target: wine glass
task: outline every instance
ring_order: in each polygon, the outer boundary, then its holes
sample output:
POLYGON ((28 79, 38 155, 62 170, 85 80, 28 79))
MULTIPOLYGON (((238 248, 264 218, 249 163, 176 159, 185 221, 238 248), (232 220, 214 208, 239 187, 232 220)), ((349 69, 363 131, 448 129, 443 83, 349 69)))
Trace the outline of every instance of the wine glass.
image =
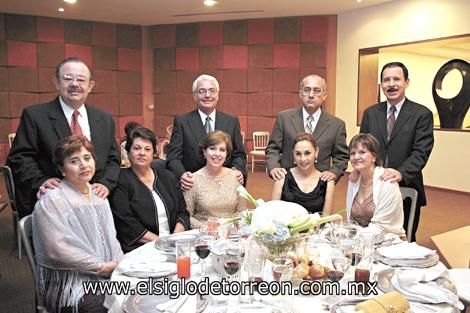
POLYGON ((284 257, 277 257, 279 258, 275 258, 272 262, 272 271, 273 279, 278 282, 280 282, 282 275, 288 271, 293 271, 294 266, 291 260, 284 257))
POLYGON ((232 280, 234 275, 237 274, 241 266, 241 258, 238 249, 228 249, 225 254, 224 257, 224 269, 225 271, 231 279, 232 280))
POLYGON ((212 236, 206 235, 203 235, 199 236, 195 243, 195 251, 201 261, 201 277, 205 277, 205 269, 204 267, 205 259, 209 256, 213 239, 212 236))

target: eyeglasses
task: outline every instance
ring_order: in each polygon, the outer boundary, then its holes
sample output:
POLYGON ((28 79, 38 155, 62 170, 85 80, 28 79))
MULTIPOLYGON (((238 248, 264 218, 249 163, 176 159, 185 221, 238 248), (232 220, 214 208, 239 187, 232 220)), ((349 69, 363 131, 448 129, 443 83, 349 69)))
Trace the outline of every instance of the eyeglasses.
POLYGON ((202 88, 195 91, 200 95, 205 95, 206 93, 213 94, 217 94, 218 92, 219 91, 214 88, 206 89, 202 89, 202 88))
POLYGON ((318 88, 313 88, 313 89, 309 87, 306 87, 301 90, 302 95, 307 96, 308 96, 313 92, 314 95, 320 95, 323 91, 322 89, 318 88))
POLYGON ((61 76, 62 82, 63 80, 66 84, 70 84, 75 81, 79 84, 81 85, 85 85, 90 81, 86 78, 81 76, 76 76, 76 77, 70 74, 65 74, 61 76))

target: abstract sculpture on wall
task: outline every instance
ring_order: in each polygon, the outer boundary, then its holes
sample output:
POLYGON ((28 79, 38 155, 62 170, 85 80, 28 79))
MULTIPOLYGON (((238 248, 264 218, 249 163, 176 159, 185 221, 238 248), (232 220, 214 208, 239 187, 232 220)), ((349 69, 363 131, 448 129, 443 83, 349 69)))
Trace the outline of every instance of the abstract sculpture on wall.
POLYGON ((467 112, 470 107, 470 64, 463 60, 457 59, 453 59, 442 66, 438 71, 433 81, 432 92, 435 104, 436 105, 440 121, 440 128, 456 128, 461 129, 467 112), (459 93, 454 97, 450 99, 445 99, 438 95, 437 90, 442 90, 442 83, 444 78, 450 71, 455 69, 458 70, 462 76, 462 87, 459 93))

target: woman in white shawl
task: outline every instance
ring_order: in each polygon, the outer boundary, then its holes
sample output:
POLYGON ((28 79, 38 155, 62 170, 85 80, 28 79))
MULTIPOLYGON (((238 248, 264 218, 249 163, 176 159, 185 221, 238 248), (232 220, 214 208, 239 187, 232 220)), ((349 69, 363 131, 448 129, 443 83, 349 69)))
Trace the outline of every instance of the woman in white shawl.
POLYGON ((404 219, 402 197, 399 189, 399 185, 395 182, 381 180, 384 170, 379 159, 379 144, 377 140, 373 135, 360 133, 353 137, 349 145, 349 151, 350 161, 354 171, 352 175, 356 176, 353 182, 350 180, 348 184, 346 204, 347 214, 348 221, 353 220, 375 233, 383 232, 388 233, 393 233, 403 238, 405 237, 405 232, 403 228, 403 223, 404 219))
POLYGON ((99 281, 109 277, 123 254, 116 238, 116 233, 112 216, 108 201, 95 195, 89 183, 95 172, 95 156, 93 146, 85 137, 77 136, 70 136, 58 142, 54 152, 54 161, 63 177, 58 188, 48 190, 36 204, 33 213, 33 240, 37 264, 39 289, 48 312, 108 312, 103 306, 104 295, 85 294, 82 283, 88 281, 99 281))

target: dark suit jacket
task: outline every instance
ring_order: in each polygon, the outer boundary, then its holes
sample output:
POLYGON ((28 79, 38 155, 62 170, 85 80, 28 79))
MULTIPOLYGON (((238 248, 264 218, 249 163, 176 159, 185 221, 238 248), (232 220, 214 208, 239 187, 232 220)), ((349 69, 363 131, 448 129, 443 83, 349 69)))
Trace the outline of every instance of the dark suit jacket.
MULTIPOLYGON (((149 230, 159 236, 159 229, 158 212, 151 191, 140 180, 132 170, 131 168, 121 169, 117 187, 114 189, 109 198, 117 233, 117 237, 125 253, 143 245, 137 241, 149 230)), ((190 228, 190 220, 185 201, 179 183, 174 174, 165 168, 160 164, 152 164, 156 179, 153 188, 159 195, 164 203, 168 218, 170 233, 173 233, 177 222, 181 222, 188 231, 190 228)))
MULTIPOLYGON (((53 153, 56 143, 61 139, 71 134, 71 130, 60 105, 58 96, 54 101, 48 103, 35 105, 24 109, 12 148, 7 159, 7 164, 12 168, 15 184, 17 206, 20 216, 24 216, 32 212, 36 199, 37 190, 44 181, 52 177, 60 177, 53 162, 53 153)), ((96 154, 96 172, 91 182, 100 182, 111 191, 115 186, 118 180, 120 165, 120 155, 115 139, 115 128, 113 118, 108 114, 95 108, 86 106, 91 134, 91 138, 96 154)))
POLYGON ((388 153, 388 167, 398 170, 402 176, 401 186, 411 187, 418 191, 418 205, 422 206, 426 204, 426 200, 422 174, 422 170, 426 164, 432 150, 434 142, 433 131, 433 116, 431 111, 424 106, 406 99, 400 111, 395 124, 389 141, 387 141, 387 102, 382 102, 374 105, 366 109, 364 113, 360 129, 360 133, 370 133, 376 137, 380 144, 380 155, 383 161, 388 153))
MULTIPOLYGON (((321 171, 330 171, 336 175, 338 180, 343 174, 347 167, 349 157, 346 142, 346 130, 344 121, 322 110, 319 120, 314 131, 313 136, 319 149, 319 154, 317 160, 316 168, 321 171)), ((279 113, 272 131, 271 137, 266 150, 267 167, 269 172, 274 168, 282 167, 288 169, 294 167, 293 148, 293 143, 296 135, 305 131, 302 112, 302 107, 288 110, 279 113)))
MULTIPOLYGON (((206 163, 200 150, 199 145, 200 141, 206 134, 198 111, 197 109, 188 113, 174 117, 174 125, 170 142, 168 145, 167 156, 167 168, 173 172, 179 180, 183 173, 187 171, 194 172, 203 167, 206 163)), ((227 167, 234 167, 243 173, 246 179, 247 169, 246 165, 247 161, 246 153, 244 149, 240 131, 240 127, 238 118, 216 110, 215 125, 215 130, 220 130, 229 134, 232 139, 233 150, 231 155, 226 161, 224 165, 227 167)))

